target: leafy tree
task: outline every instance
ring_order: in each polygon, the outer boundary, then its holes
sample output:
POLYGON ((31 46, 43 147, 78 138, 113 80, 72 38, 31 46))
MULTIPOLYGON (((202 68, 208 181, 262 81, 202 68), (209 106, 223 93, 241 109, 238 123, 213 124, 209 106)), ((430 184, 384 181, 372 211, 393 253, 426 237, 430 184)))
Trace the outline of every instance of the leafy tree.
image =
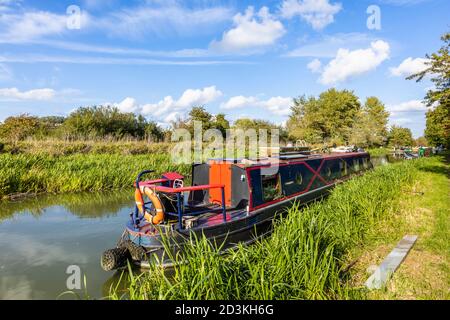
POLYGON ((450 109, 442 105, 438 105, 434 110, 427 111, 426 116, 426 120, 425 137, 431 146, 437 146, 442 145, 450 149, 450 142, 449 131, 450 123, 449 125, 450 117, 450 109))
POLYGON ((200 121, 202 124, 203 131, 210 129, 212 127, 212 123, 213 115, 207 111, 206 111, 205 107, 201 106, 197 106, 199 107, 193 107, 189 113, 189 121, 192 127, 193 125, 193 121, 200 121))
POLYGON ((202 123, 202 129, 203 133, 209 129, 217 129, 221 131, 223 136, 225 137, 226 131, 230 126, 229 121, 226 119, 225 114, 221 113, 214 115, 210 113, 206 110, 204 106, 194 106, 190 111, 187 119, 181 119, 181 118, 171 124, 175 128, 184 128, 189 130, 193 135, 194 131, 194 121, 198 121, 202 123))
POLYGON ((214 127, 222 132, 222 135, 225 136, 226 134, 226 130, 230 128, 230 124, 228 120, 225 118, 225 114, 221 113, 218 113, 214 118, 214 127))
POLYGON ((127 136, 131 136, 139 138, 143 137, 145 133, 145 127, 147 123, 144 117, 135 115, 134 113, 122 113, 117 107, 107 106, 95 106, 91 107, 82 107, 71 113, 63 124, 64 130, 67 135, 75 137, 102 137, 111 136, 117 138, 121 138, 127 136))
POLYGON ((429 66, 424 70, 416 74, 411 75, 406 79, 416 79, 417 82, 421 81, 425 76, 430 75, 431 79, 435 86, 435 89, 429 89, 425 98, 429 106, 431 106, 437 102, 444 105, 448 108, 450 107, 450 56, 449 52, 450 44, 450 32, 443 35, 440 39, 445 43, 437 52, 430 55, 425 55, 428 60, 425 64, 429 66))
POLYGON ((38 118, 27 114, 22 114, 18 116, 14 116, 6 118, 4 122, 0 126, 0 137, 10 142, 15 143, 28 137, 34 135, 39 130, 40 124, 38 118))
POLYGON ((412 135, 411 130, 408 128, 404 128, 399 126, 393 125, 390 130, 388 140, 389 138, 389 144, 392 146, 398 147, 407 146, 412 146, 414 141, 412 135))
POLYGON ((292 112, 287 123, 287 127, 290 134, 293 139, 302 139, 310 143, 316 144, 327 143, 338 143, 336 144, 348 143, 352 134, 352 129, 361 109, 361 106, 357 96, 351 91, 345 90, 340 91, 335 89, 330 89, 320 94, 318 98, 312 97, 307 98, 304 96, 294 99, 294 106, 291 108, 292 112))
POLYGON ((163 129, 155 122, 151 121, 147 122, 146 122, 144 126, 145 138, 150 141, 163 141, 165 138, 165 133, 163 129))
POLYGON ((426 63, 427 68, 421 72, 411 75, 406 79, 414 79, 418 82, 428 75, 430 76, 435 88, 428 91, 425 97, 425 101, 429 107, 435 106, 435 109, 427 112, 427 118, 425 134, 427 139, 431 145, 437 145, 442 144, 448 148, 450 147, 450 63, 450 56, 449 52, 450 44, 450 32, 446 32, 440 39, 445 43, 437 52, 426 56, 428 60, 426 63))
POLYGON ((428 142, 426 138, 422 136, 418 138, 415 141, 415 145, 418 146, 428 146, 428 142))
POLYGON ((360 146, 371 147, 378 147, 386 144, 388 132, 387 127, 389 114, 385 109, 384 105, 377 97, 368 97, 365 103, 355 119, 355 123, 352 129, 350 143, 360 146))

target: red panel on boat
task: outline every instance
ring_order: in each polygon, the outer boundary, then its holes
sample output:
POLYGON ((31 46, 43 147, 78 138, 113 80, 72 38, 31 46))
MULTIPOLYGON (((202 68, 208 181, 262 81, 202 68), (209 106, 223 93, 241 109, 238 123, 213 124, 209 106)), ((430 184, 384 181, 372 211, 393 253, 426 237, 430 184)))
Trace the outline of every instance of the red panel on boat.
MULTIPOLYGON (((210 161, 209 163, 210 167, 209 172, 209 184, 221 184, 225 186, 225 204, 230 207, 231 203, 231 164, 226 162, 220 161, 210 161)), ((221 189, 210 189, 209 194, 209 199, 210 203, 222 204, 222 193, 221 189)))
POLYGON ((162 177, 168 180, 182 179, 185 177, 180 174, 176 172, 169 172, 162 174, 162 177))

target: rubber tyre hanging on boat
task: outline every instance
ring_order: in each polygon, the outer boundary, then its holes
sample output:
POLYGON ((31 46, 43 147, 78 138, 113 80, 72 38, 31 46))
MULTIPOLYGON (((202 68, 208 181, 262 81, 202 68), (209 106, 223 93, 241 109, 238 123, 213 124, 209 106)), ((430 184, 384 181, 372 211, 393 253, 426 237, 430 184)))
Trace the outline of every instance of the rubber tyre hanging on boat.
POLYGON ((130 253, 126 247, 119 247, 121 248, 116 248, 107 250, 102 254, 101 259, 101 266, 105 271, 109 271, 120 268, 125 266, 129 257, 130 257, 130 253))
POLYGON ((136 261, 140 261, 145 259, 146 253, 145 249, 141 246, 137 245, 131 241, 129 240, 127 241, 125 241, 124 246, 127 248, 130 255, 132 259, 136 261))

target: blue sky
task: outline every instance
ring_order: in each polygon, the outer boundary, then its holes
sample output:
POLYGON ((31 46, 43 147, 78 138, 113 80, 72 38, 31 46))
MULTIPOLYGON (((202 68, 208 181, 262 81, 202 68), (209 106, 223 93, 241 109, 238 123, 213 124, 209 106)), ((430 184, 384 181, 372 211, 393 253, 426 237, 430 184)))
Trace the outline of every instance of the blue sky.
POLYGON ((144 0, 122 1, 117 0, 27 1, 0 0, 0 121, 11 115, 26 113, 37 115, 66 115, 79 106, 98 104, 114 104, 122 110, 139 113, 164 125, 187 112, 192 105, 204 104, 211 113, 225 112, 230 120, 245 116, 283 123, 287 118, 292 97, 302 95, 316 95, 331 87, 353 90, 362 100, 374 94, 384 102, 391 113, 390 123, 410 127, 415 138, 423 134, 426 107, 421 102, 431 82, 427 80, 421 83, 405 80, 406 76, 423 68, 426 53, 435 52, 441 45, 440 36, 449 29, 450 2, 446 0, 283 0, 261 1, 214 0, 210 1, 144 0))

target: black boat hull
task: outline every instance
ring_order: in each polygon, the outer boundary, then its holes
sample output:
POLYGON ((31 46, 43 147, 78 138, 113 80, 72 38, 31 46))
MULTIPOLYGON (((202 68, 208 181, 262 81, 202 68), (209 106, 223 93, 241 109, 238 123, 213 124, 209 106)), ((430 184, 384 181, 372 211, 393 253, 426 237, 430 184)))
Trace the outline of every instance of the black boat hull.
MULTIPOLYGON (((232 249, 239 243, 250 244, 257 240, 270 235, 273 229, 274 220, 278 217, 287 213, 287 209, 291 207, 295 201, 302 205, 325 197, 334 186, 334 184, 322 187, 292 198, 281 201, 252 212, 247 216, 241 219, 225 224, 199 229, 174 230, 168 233, 164 236, 159 235, 151 237, 152 245, 145 247, 146 251, 145 257, 133 261, 134 264, 142 268, 148 268, 153 264, 167 268, 184 262, 183 258, 184 248, 188 242, 200 239, 203 235, 222 252, 232 249)), ((132 233, 125 233, 122 240, 132 240, 134 236, 132 233)))

